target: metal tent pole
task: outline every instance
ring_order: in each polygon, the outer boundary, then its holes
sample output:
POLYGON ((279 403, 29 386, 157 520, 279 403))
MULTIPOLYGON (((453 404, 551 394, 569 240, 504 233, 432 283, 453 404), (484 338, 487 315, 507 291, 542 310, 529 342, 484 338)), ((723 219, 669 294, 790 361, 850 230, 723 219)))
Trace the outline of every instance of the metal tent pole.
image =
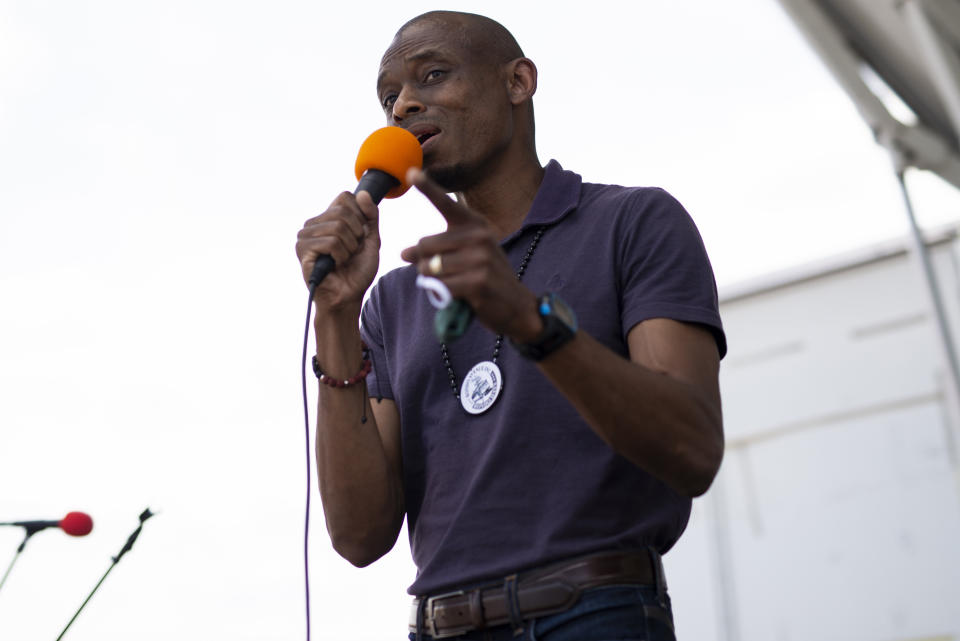
MULTIPOLYGON (((899 7, 913 33, 913 39, 924 58, 933 80, 949 116, 955 132, 960 133, 960 60, 940 35, 930 19, 928 3, 924 0, 905 0, 899 7)), ((896 151, 892 150, 893 160, 910 224, 913 243, 923 269, 931 299, 930 303, 935 315, 947 363, 948 377, 952 386, 952 399, 955 404, 960 402, 960 366, 940 292, 927 248, 917 223, 905 179, 906 160, 896 151)), ((954 411, 960 411, 959 407, 954 407, 954 411)), ((954 454, 960 454, 955 448, 954 454)))
MULTIPOLYGON (((905 179, 905 166, 903 157, 895 150, 891 150, 894 162, 896 174, 903 198, 911 232, 912 253, 915 257, 923 275, 928 295, 929 307, 933 313, 944 357, 948 389, 945 395, 945 402, 955 406, 960 398, 960 364, 941 293, 928 248, 918 225, 905 179)), ((960 449, 952 428, 947 424, 948 445, 952 456, 955 468, 960 464, 960 449)), ((957 416, 960 408, 953 407, 952 415, 957 416)))

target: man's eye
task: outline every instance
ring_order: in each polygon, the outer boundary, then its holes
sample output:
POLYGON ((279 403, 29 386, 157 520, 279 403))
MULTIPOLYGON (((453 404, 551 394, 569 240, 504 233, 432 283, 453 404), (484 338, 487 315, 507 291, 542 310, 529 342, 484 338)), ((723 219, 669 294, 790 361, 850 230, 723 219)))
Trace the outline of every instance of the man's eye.
POLYGON ((442 77, 445 71, 435 69, 428 72, 425 77, 425 81, 427 82, 436 80, 442 77))
POLYGON ((382 101, 383 108, 387 109, 392 107, 396 100, 397 96, 393 94, 389 94, 382 101))

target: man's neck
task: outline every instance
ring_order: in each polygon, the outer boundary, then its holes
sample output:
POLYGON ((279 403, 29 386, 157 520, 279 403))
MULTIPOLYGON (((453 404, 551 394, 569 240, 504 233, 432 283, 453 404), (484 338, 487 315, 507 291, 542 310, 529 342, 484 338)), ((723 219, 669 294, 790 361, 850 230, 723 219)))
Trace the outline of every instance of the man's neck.
POLYGON ((482 214, 496 230, 499 238, 505 238, 520 228, 534 200, 545 173, 534 151, 513 162, 499 163, 496 169, 471 188, 457 194, 459 200, 468 207, 482 214))

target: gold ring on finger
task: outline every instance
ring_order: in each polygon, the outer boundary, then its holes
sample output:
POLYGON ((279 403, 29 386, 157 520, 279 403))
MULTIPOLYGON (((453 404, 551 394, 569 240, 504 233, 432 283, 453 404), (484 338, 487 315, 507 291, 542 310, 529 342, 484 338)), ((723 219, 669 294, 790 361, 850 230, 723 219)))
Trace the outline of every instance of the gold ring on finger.
POLYGON ((431 275, 435 276, 439 276, 442 272, 442 258, 441 254, 435 254, 428 260, 428 270, 431 275))

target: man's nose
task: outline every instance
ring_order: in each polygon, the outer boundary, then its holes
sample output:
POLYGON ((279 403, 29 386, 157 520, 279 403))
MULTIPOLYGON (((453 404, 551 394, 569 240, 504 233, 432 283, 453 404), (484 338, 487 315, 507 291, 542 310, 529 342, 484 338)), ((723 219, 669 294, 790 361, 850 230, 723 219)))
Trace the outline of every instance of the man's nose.
POLYGON ((424 111, 425 107, 416 92, 412 90, 408 87, 404 87, 396 99, 393 105, 392 114, 393 120, 398 123, 410 115, 424 111))

